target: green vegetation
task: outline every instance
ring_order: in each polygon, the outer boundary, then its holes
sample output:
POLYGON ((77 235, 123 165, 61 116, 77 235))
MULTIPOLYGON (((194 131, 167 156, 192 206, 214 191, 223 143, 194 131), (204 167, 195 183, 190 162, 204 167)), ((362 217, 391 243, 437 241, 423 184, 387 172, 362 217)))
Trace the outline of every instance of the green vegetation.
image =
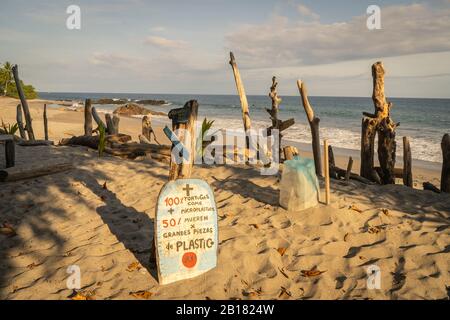
MULTIPOLYGON (((17 90, 12 73, 12 69, 13 65, 9 62, 5 62, 4 64, 0 64, 0 95, 5 96, 16 98, 19 98, 17 90)), ((21 79, 21 85, 25 95, 26 99, 34 99, 38 97, 37 93, 32 85, 26 85, 21 79)))
POLYGON ((2 119, 2 124, 0 129, 0 133, 3 134, 12 135, 16 135, 14 134, 18 131, 18 127, 19 128, 17 123, 13 125, 9 124, 5 124, 2 119))
POLYGON ((197 153, 202 156, 204 156, 204 146, 203 144, 204 138, 209 129, 211 128, 214 122, 214 120, 208 120, 205 117, 202 123, 201 133, 198 138, 197 145, 197 153))
POLYGON ((98 127, 99 133, 99 141, 98 148, 99 156, 100 158, 103 154, 105 149, 106 143, 106 128, 101 124, 100 123, 98 127))

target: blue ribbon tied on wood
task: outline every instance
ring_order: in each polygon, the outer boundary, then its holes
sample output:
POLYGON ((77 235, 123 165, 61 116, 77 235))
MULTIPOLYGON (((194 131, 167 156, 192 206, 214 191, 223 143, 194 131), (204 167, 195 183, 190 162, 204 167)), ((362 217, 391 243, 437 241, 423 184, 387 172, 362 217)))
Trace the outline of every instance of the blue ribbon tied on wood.
POLYGON ((175 133, 167 126, 165 126, 163 130, 163 131, 168 138, 172 143, 174 148, 180 153, 181 152, 182 157, 187 161, 189 161, 190 156, 189 155, 189 151, 183 144, 175 133))

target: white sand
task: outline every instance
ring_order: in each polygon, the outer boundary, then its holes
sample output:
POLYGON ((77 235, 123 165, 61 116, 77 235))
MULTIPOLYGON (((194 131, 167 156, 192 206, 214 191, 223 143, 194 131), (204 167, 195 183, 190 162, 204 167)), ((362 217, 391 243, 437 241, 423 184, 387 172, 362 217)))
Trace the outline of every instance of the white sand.
MULTIPOLYGON (((167 180, 168 166, 151 160, 141 159, 133 161, 107 156, 100 159, 95 151, 80 147, 17 147, 18 166, 30 161, 42 162, 57 159, 69 159, 78 165, 74 170, 20 182, 0 183, 0 224, 6 222, 12 225, 18 235, 10 237, 0 234, 0 299, 67 299, 72 291, 66 288, 67 266, 75 264, 81 268, 82 293, 96 299, 136 299, 129 293, 144 290, 151 293, 150 299, 421 299, 442 299, 448 297, 449 275, 449 231, 450 195, 407 188, 401 185, 377 186, 332 181, 332 206, 323 205, 301 212, 288 212, 278 206, 279 185, 275 176, 261 176, 257 169, 241 166, 194 167, 194 177, 205 179, 214 190, 219 214, 219 259, 217 268, 199 277, 164 286, 158 286, 154 265, 149 263, 155 205, 160 188, 167 180), (366 267, 374 263, 381 268, 381 290, 367 290, 366 267), (302 277, 302 271, 315 268, 326 272, 314 277, 302 277), (137 261, 141 268, 128 268, 137 261)), ((67 111, 51 111, 52 136, 58 138, 64 122, 56 122, 57 117, 66 117, 67 111)), ((67 121, 64 129, 80 134, 83 125, 67 121)), ((3 152, 0 152, 0 163, 4 164, 3 152)), ((73 112, 76 117, 82 118, 82 113, 73 112)))

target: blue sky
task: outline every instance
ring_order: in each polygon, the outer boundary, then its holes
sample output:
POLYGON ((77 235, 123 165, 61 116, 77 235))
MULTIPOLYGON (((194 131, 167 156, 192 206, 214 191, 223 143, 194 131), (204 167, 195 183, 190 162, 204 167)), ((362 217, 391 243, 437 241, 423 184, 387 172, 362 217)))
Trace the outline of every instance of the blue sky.
POLYGON ((267 94, 273 75, 277 75, 280 83, 280 94, 297 95, 295 80, 300 78, 307 82, 311 95, 351 96, 371 96, 370 66, 374 61, 383 60, 387 71, 386 88, 388 95, 403 97, 450 97, 450 0, 420 1, 370 1, 358 0, 328 1, 291 0, 275 1, 194 0, 186 1, 155 1, 133 0, 88 1, 84 0, 49 1, 2 0, 0 15, 0 62, 9 61, 19 64, 23 79, 33 84, 41 91, 235 94, 234 80, 228 63, 230 50, 235 53, 248 94, 267 94), (366 8, 372 4, 380 5, 382 29, 370 31, 366 28, 366 8), (81 7, 81 30, 67 30, 66 25, 66 8, 73 4, 81 7))

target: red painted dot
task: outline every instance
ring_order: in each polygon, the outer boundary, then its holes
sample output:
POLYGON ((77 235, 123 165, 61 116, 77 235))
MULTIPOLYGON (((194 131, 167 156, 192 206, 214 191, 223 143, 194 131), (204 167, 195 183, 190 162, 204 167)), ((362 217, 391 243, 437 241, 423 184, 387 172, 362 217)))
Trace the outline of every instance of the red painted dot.
POLYGON ((197 261, 197 257, 195 253, 193 252, 187 252, 183 255, 182 260, 182 262, 185 267, 188 268, 192 268, 196 265, 197 261))

